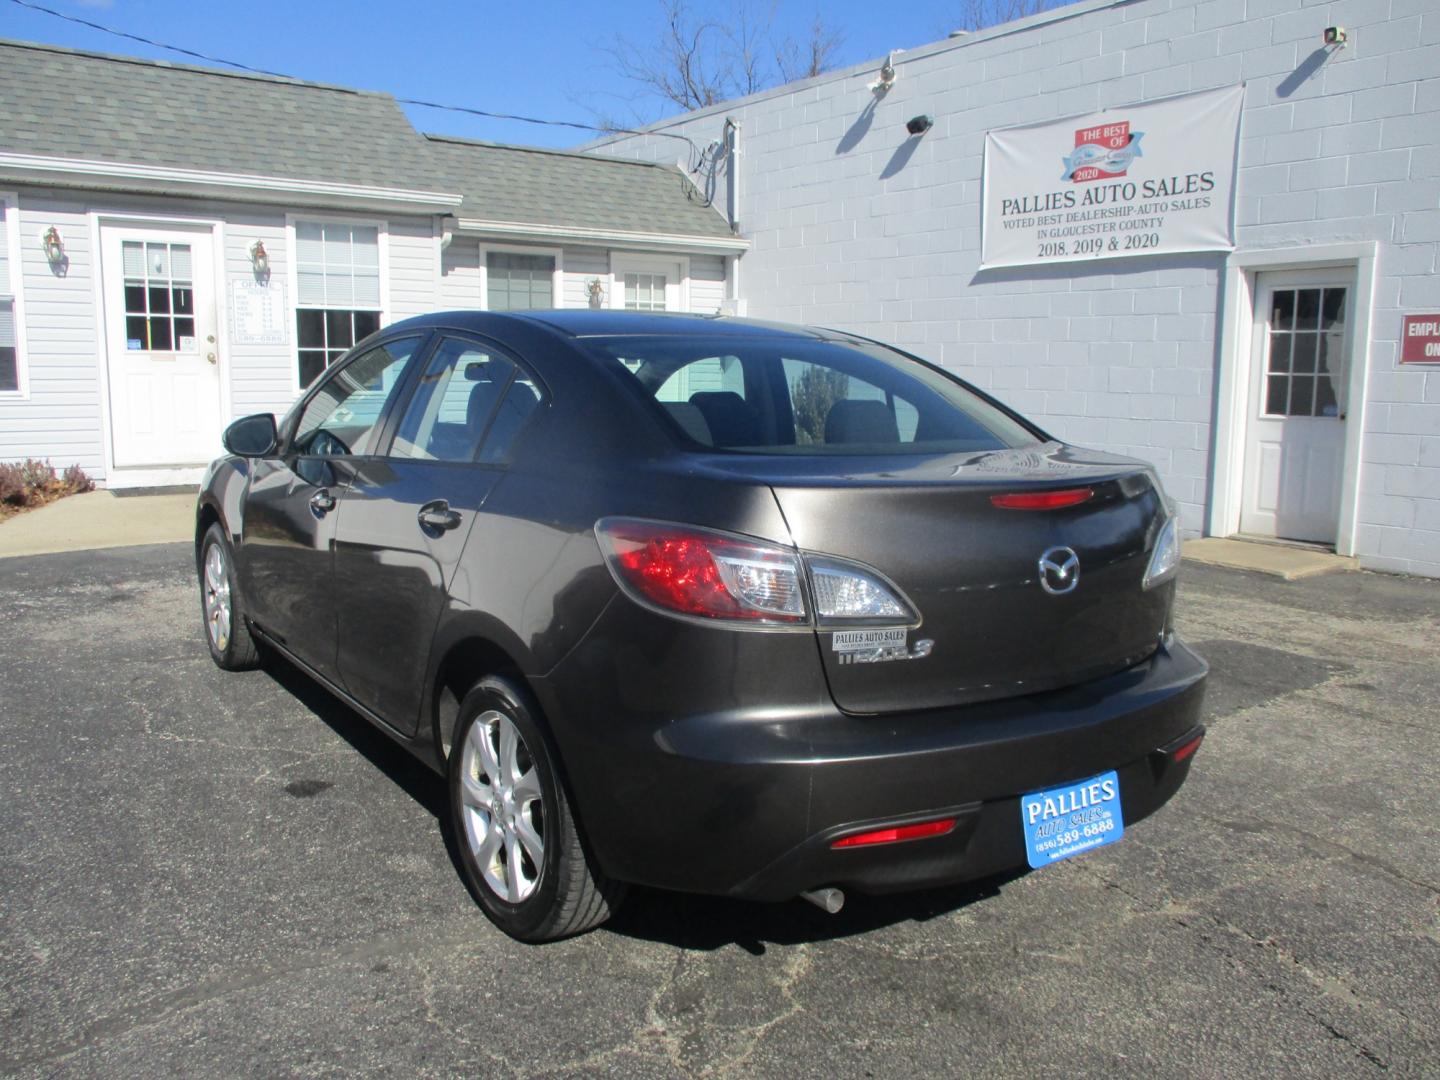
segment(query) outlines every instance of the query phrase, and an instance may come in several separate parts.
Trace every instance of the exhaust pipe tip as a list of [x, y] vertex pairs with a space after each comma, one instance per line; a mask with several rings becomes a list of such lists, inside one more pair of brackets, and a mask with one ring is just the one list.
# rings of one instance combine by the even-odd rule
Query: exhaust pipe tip
[[830, 914], [837, 914], [842, 910], [845, 900], [844, 892], [838, 888], [827, 887], [801, 892], [799, 896]]

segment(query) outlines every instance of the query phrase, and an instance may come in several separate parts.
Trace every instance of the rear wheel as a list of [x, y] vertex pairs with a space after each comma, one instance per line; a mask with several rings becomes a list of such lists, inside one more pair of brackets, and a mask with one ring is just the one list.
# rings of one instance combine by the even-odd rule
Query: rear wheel
[[230, 548], [221, 526], [217, 522], [209, 527], [202, 542], [199, 577], [204, 628], [212, 659], [222, 669], [234, 671], [251, 669], [259, 665], [258, 649], [246, 623], [244, 608], [237, 588]]
[[462, 863], [473, 895], [494, 923], [513, 938], [529, 941], [545, 941], [580, 933], [606, 921], [618, 905], [624, 888], [607, 880], [588, 858], [545, 736], [535, 719], [539, 711], [523, 688], [507, 679], [491, 677], [476, 685], [461, 704], [449, 766], [450, 807]]

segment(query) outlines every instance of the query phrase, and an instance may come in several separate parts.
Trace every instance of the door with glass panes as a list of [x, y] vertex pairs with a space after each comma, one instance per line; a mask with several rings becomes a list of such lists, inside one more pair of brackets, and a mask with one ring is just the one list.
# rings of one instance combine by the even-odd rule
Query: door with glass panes
[[113, 464], [118, 467], [170, 467], [205, 464], [221, 453], [220, 373], [214, 286], [212, 234], [208, 228], [101, 226], [102, 279], [105, 302], [109, 411]]
[[1352, 275], [1340, 270], [1263, 274], [1258, 277], [1251, 365], [1252, 371], [1240, 532], [1254, 535], [1333, 544], [1337, 534], [1347, 406], [1345, 398], [1351, 346], [1349, 327]]

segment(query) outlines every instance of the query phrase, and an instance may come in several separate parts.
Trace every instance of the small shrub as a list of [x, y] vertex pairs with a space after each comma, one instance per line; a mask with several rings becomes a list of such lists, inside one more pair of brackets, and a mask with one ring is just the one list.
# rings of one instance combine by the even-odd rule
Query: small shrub
[[62, 483], [69, 493], [76, 494], [89, 492], [94, 489], [94, 483], [78, 464], [69, 466], [65, 469], [62, 479]]
[[0, 463], [0, 503], [17, 506], [23, 506], [26, 501], [26, 491], [23, 468], [19, 464]]
[[20, 463], [0, 463], [0, 506], [6, 515], [44, 505], [66, 495], [92, 491], [95, 485], [79, 465], [68, 466], [61, 476], [48, 460], [28, 459]]
[[25, 486], [32, 491], [48, 492], [57, 485], [58, 479], [54, 468], [48, 460], [42, 461], [27, 458], [22, 467]]

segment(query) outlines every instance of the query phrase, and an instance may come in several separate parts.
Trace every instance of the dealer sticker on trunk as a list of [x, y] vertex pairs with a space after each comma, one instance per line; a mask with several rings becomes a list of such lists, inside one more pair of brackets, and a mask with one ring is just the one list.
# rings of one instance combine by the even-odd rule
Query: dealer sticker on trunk
[[907, 628], [876, 628], [833, 632], [831, 649], [838, 654], [837, 661], [841, 664], [873, 663], [899, 660], [920, 659], [930, 655], [934, 642], [927, 639], [917, 640], [912, 648], [907, 644], [908, 632]]
[[1115, 842], [1123, 836], [1124, 829], [1117, 772], [1111, 771], [1080, 782], [1024, 795], [1019, 800], [1029, 866], [1039, 868], [1079, 853]]

